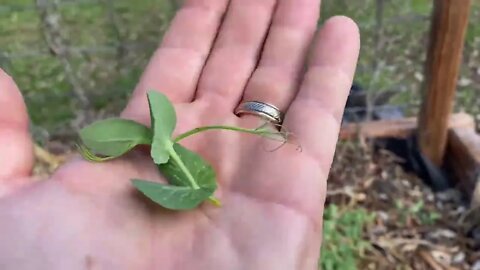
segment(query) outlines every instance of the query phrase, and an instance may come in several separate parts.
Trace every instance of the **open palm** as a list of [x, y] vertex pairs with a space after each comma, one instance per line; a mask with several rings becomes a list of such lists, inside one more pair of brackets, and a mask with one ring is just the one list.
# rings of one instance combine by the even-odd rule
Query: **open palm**
[[[287, 114], [283, 125], [295, 136], [295, 142], [270, 152], [271, 142], [254, 136], [227, 131], [211, 131], [186, 139], [183, 145], [201, 154], [216, 170], [219, 187], [215, 195], [224, 203], [221, 208], [205, 203], [198, 209], [184, 212], [172, 212], [154, 204], [133, 189], [129, 179], [136, 178], [163, 182], [147, 153], [138, 151], [118, 160], [100, 164], [92, 164], [78, 158], [62, 166], [49, 180], [33, 183], [30, 174], [32, 163], [31, 142], [27, 130], [28, 122], [22, 98], [10, 77], [0, 72], [0, 106], [5, 113], [0, 114], [0, 139], [3, 143], [0, 152], [0, 214], [0, 269], [276, 269], [316, 269], [320, 246], [322, 213], [327, 176], [334, 152], [343, 108], [354, 72], [359, 46], [358, 30], [353, 22], [343, 17], [336, 17], [326, 23], [318, 36], [314, 38], [320, 5], [319, 0], [187, 0], [175, 18], [159, 49], [155, 53], [122, 116], [144, 123], [150, 122], [145, 91], [156, 88], [166, 94], [175, 104], [178, 117], [176, 134], [203, 125], [221, 124], [255, 127], [262, 121], [254, 116], [237, 117], [232, 111], [243, 100], [256, 100], [274, 104]], [[312, 53], [305, 73], [305, 60], [310, 48]]]

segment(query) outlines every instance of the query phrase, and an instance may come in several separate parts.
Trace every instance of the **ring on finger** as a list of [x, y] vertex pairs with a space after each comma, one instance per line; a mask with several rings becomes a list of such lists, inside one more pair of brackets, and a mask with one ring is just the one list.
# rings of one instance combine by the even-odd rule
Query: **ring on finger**
[[259, 101], [247, 101], [242, 103], [236, 108], [235, 113], [238, 117], [245, 114], [255, 115], [265, 119], [272, 123], [277, 125], [281, 125], [283, 121], [283, 113], [275, 106], [271, 104]]

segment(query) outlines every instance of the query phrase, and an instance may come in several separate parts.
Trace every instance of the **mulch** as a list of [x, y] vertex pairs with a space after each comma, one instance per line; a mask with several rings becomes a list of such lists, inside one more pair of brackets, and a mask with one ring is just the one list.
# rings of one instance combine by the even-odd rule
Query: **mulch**
[[399, 164], [399, 158], [385, 151], [375, 152], [366, 142], [346, 142], [339, 144], [328, 185], [327, 203], [335, 203], [341, 208], [364, 208], [375, 215], [374, 221], [364, 228], [364, 237], [372, 245], [361, 259], [360, 269], [427, 269], [440, 270], [469, 269], [480, 270], [480, 210], [469, 208], [460, 192], [454, 189], [435, 193], [420, 179], [414, 175], [405, 172]]
[[[405, 172], [398, 163], [399, 159], [390, 153], [384, 151], [376, 152], [366, 142], [359, 141], [355, 142], [343, 142], [338, 145], [328, 184], [327, 204], [335, 204], [342, 210], [362, 208], [375, 215], [373, 221], [364, 227], [364, 237], [371, 245], [360, 258], [359, 269], [409, 269], [456, 270], [465, 269], [480, 270], [480, 211], [468, 208], [459, 191], [453, 189], [435, 194], [422, 180], [411, 174]], [[36, 145], [35, 152], [37, 161], [34, 171], [36, 175], [46, 177], [68, 158], [70, 152], [62, 153], [48, 151]]]

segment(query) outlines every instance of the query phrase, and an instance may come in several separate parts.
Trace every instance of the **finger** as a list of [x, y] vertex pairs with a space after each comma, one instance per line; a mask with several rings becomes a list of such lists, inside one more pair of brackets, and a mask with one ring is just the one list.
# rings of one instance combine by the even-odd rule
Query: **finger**
[[150, 90], [158, 90], [165, 94], [174, 102], [187, 102], [191, 100], [195, 91], [201, 71], [209, 54], [210, 50], [223, 17], [228, 5], [228, 0], [187, 0], [176, 15], [168, 31], [164, 37], [161, 46], [155, 51], [136, 88], [128, 105], [123, 114], [128, 117], [139, 118], [148, 118], [148, 107], [145, 93]]
[[313, 53], [313, 59], [309, 66], [300, 90], [288, 110], [285, 121], [285, 127], [291, 131], [297, 139], [303, 150], [318, 159], [323, 169], [328, 172], [332, 161], [345, 104], [352, 82], [356, 66], [360, 44], [359, 32], [357, 26], [351, 19], [344, 17], [334, 17], [326, 22], [319, 34]]
[[29, 123], [27, 111], [22, 96], [13, 79], [0, 69], [0, 107], [2, 111], [0, 114], [0, 171], [0, 190], [8, 189], [12, 185], [18, 186], [18, 179], [28, 177], [31, 173], [34, 161], [33, 152], [33, 146], [29, 131]]
[[271, 19], [275, 6], [276, 0], [232, 0], [223, 25], [221, 29], [213, 50], [200, 79], [199, 87], [196, 99], [210, 103], [215, 103], [215, 107], [227, 108], [230, 112], [240, 99], [246, 84], [256, 66], [258, 59]]
[[298, 87], [300, 77], [308, 49], [317, 26], [317, 21], [319, 16], [320, 0], [279, 0], [278, 6], [273, 19], [259, 65], [252, 76], [248, 84], [243, 97], [243, 101], [260, 101], [269, 103], [274, 105], [282, 111], [287, 108], [294, 96]]

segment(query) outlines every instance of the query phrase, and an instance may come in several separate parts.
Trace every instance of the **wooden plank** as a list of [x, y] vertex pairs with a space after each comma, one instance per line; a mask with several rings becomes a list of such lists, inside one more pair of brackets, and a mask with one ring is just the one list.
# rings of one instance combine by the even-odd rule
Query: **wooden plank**
[[448, 122], [448, 117], [451, 113], [456, 89], [456, 85], [458, 76], [470, 9], [471, 0], [435, 0], [432, 20], [430, 41], [425, 70], [425, 84], [422, 107], [419, 119], [419, 145], [422, 152], [435, 164], [439, 166], [442, 164], [447, 142]]
[[[389, 137], [398, 138], [406, 138], [416, 131], [417, 127], [417, 118], [413, 117], [414, 118], [406, 118], [398, 120], [378, 121], [373, 121], [358, 123], [351, 123], [343, 125], [340, 132], [340, 139], [352, 139], [357, 137], [374, 138], [385, 138]], [[463, 113], [457, 113], [459, 114], [454, 114], [449, 117], [448, 125], [449, 128], [474, 128], [475, 124], [474, 116]]]
[[473, 205], [480, 206], [480, 187], [479, 183], [480, 179], [480, 135], [476, 133], [474, 128], [454, 128], [449, 131], [447, 149], [445, 161], [445, 167], [450, 174], [451, 178], [455, 180], [457, 185], [471, 200]]

